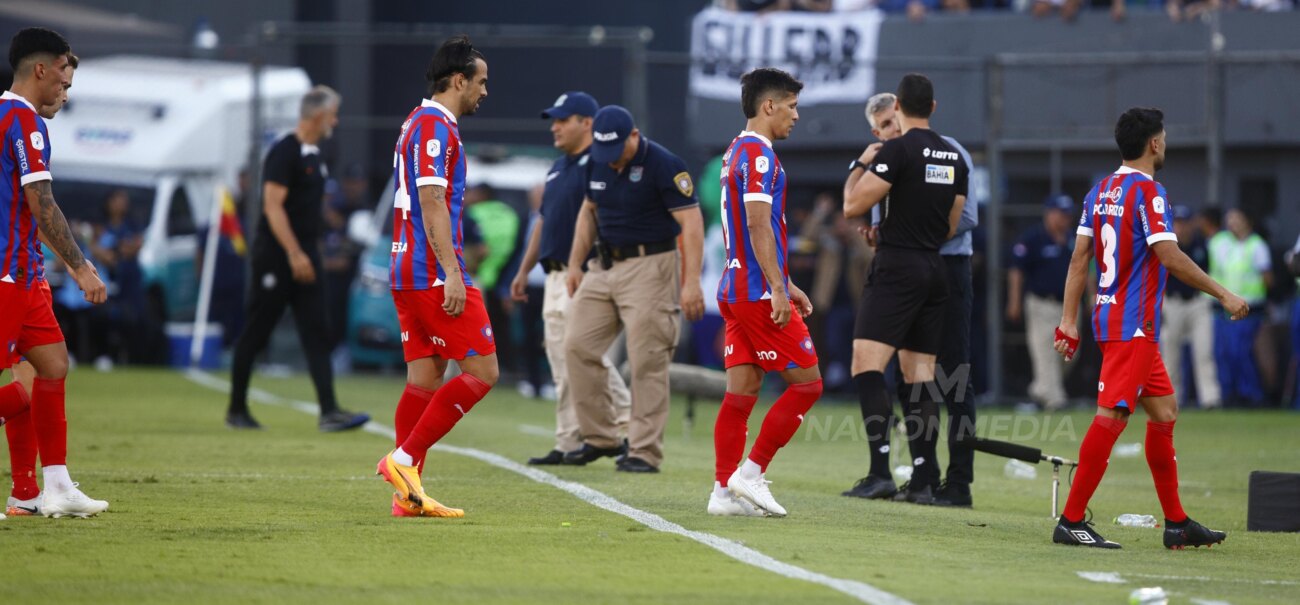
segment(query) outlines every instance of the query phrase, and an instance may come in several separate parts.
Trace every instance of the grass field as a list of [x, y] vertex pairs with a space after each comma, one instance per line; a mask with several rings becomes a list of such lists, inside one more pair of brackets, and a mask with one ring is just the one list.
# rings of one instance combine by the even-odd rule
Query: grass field
[[[430, 453], [425, 489], [445, 503], [467, 509], [465, 520], [391, 519], [389, 489], [373, 472], [375, 462], [392, 444], [372, 433], [320, 435], [312, 418], [288, 407], [254, 406], [265, 432], [233, 432], [222, 427], [225, 396], [173, 372], [133, 370], [101, 374], [82, 370], [69, 378], [70, 469], [87, 494], [113, 502], [110, 511], [93, 520], [13, 518], [0, 522], [0, 602], [7, 603], [411, 603], [521, 602], [556, 603], [852, 603], [848, 594], [750, 566], [685, 537], [663, 533], [511, 471], [448, 452]], [[1039, 465], [1037, 480], [1005, 478], [1002, 459], [977, 456], [974, 510], [951, 510], [840, 497], [865, 468], [866, 455], [855, 405], [820, 404], [769, 471], [775, 496], [791, 511], [786, 519], [713, 518], [704, 513], [712, 472], [712, 421], [717, 404], [701, 404], [693, 429], [682, 424], [684, 403], [675, 401], [663, 473], [647, 477], [615, 473], [608, 459], [584, 468], [559, 468], [553, 473], [690, 529], [734, 540], [780, 561], [835, 578], [857, 580], [914, 603], [1123, 603], [1136, 587], [1163, 586], [1173, 602], [1300, 603], [1300, 534], [1245, 533], [1247, 477], [1251, 470], [1300, 471], [1300, 415], [1286, 412], [1186, 413], [1179, 422], [1178, 441], [1184, 505], [1195, 518], [1231, 534], [1223, 547], [1177, 552], [1162, 549], [1159, 530], [1117, 527], [1108, 521], [1122, 512], [1160, 514], [1143, 456], [1115, 457], [1092, 506], [1100, 531], [1126, 548], [1105, 553], [1050, 544], [1049, 467]], [[492, 394], [446, 439], [449, 444], [491, 452], [519, 461], [549, 450], [553, 407], [503, 388]], [[981, 433], [1043, 447], [1048, 452], [1073, 458], [1091, 414], [1082, 412], [1045, 419], [985, 409]], [[346, 406], [370, 412], [386, 426], [402, 386], [399, 378], [341, 378], [337, 388]], [[286, 398], [313, 399], [305, 378], [257, 379], [254, 386]], [[1077, 572], [1116, 572], [1124, 583], [1087, 581]], [[1144, 429], [1139, 421], [1121, 437], [1120, 445], [1140, 442]], [[765, 394], [756, 418], [774, 398]]]

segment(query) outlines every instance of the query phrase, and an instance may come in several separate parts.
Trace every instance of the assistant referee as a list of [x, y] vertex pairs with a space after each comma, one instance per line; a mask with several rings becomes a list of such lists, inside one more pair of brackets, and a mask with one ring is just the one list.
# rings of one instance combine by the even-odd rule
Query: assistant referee
[[956, 233], [966, 198], [969, 170], [957, 149], [928, 126], [935, 105], [932, 83], [922, 74], [908, 74], [899, 84], [896, 101], [903, 135], [883, 143], [871, 164], [854, 168], [867, 170], [845, 197], [844, 214], [849, 217], [864, 215], [884, 199], [877, 254], [873, 261], [855, 323], [852, 368], [861, 401], [869, 444], [874, 452], [887, 433], [891, 406], [882, 371], [896, 351], [904, 380], [903, 411], [914, 468], [912, 478], [896, 498], [920, 504], [933, 504], [940, 477], [935, 451], [939, 427], [938, 406], [943, 396], [934, 380], [936, 359], [943, 338], [944, 310], [949, 294], [947, 270], [938, 250]]
[[226, 419], [227, 426], [237, 429], [261, 429], [248, 410], [247, 395], [254, 357], [263, 350], [287, 306], [292, 307], [298, 332], [321, 408], [319, 427], [324, 433], [356, 428], [368, 422], [370, 416], [339, 409], [332, 383], [324, 289], [319, 277], [322, 265], [318, 248], [324, 191], [328, 173], [317, 144], [330, 135], [336, 123], [341, 96], [329, 87], [317, 86], [304, 95], [300, 107], [300, 119], [295, 130], [281, 137], [269, 150], [263, 164], [263, 210], [253, 245], [252, 280], [248, 319], [236, 343], [233, 358], [230, 403]]

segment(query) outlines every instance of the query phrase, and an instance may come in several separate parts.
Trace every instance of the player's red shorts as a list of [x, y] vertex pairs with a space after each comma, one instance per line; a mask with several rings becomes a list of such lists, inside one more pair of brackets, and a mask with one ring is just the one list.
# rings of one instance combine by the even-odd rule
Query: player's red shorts
[[0, 283], [0, 343], [5, 347], [4, 354], [0, 356], [0, 369], [11, 367], [21, 359], [22, 354], [34, 347], [63, 342], [64, 338], [53, 311], [51, 291], [47, 282], [42, 279], [29, 289], [18, 284]]
[[1136, 412], [1138, 398], [1172, 395], [1174, 391], [1159, 351], [1159, 344], [1145, 338], [1135, 338], [1129, 341], [1107, 341], [1098, 343], [1102, 354], [1102, 365], [1098, 387], [1098, 405], [1109, 409], [1124, 408], [1130, 412]]
[[724, 364], [726, 368], [747, 364], [757, 365], [766, 371], [780, 371], [796, 368], [807, 368], [818, 364], [817, 356], [806, 325], [792, 302], [792, 320], [783, 328], [779, 328], [771, 319], [772, 307], [770, 301], [728, 303], [719, 300], [719, 307], [725, 322], [724, 353]]
[[396, 290], [392, 292], [398, 315], [405, 362], [427, 357], [462, 360], [468, 357], [489, 355], [495, 352], [494, 336], [480, 290], [472, 287], [466, 287], [466, 303], [461, 315], [453, 318], [443, 310], [444, 287], [436, 287], [424, 290]]

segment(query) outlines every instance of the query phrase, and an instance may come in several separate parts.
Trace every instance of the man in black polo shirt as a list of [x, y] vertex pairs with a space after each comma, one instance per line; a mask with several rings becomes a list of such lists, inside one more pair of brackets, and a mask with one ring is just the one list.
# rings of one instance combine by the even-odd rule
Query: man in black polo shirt
[[357, 428], [369, 420], [369, 416], [339, 409], [333, 387], [324, 293], [320, 278], [321, 262], [317, 241], [321, 232], [323, 191], [328, 174], [317, 144], [330, 135], [337, 121], [340, 96], [327, 86], [316, 86], [302, 98], [298, 127], [274, 143], [264, 161], [263, 210], [253, 244], [252, 267], [253, 273], [248, 318], [235, 347], [232, 366], [231, 397], [225, 424], [236, 429], [261, 429], [248, 410], [247, 395], [254, 357], [263, 350], [287, 306], [293, 309], [297, 329], [321, 408], [319, 430], [329, 432]]
[[[565, 280], [567, 264], [578, 213], [586, 196], [587, 168], [592, 137], [592, 120], [599, 107], [595, 99], [585, 92], [571, 91], [561, 95], [552, 106], [541, 112], [541, 118], [550, 120], [554, 146], [566, 155], [557, 159], [546, 178], [540, 213], [529, 236], [528, 245], [518, 271], [511, 284], [512, 299], [527, 302], [527, 276], [539, 259], [547, 273], [542, 308], [546, 351], [556, 389], [556, 445], [547, 455], [529, 459], [529, 465], [562, 465], [564, 453], [578, 450], [582, 444], [565, 362], [564, 339], [571, 300]], [[624, 432], [630, 411], [630, 393], [620, 374], [607, 359], [603, 359], [607, 374], [606, 385], [616, 422]]]
[[[620, 106], [607, 106], [598, 111], [593, 122], [593, 141], [588, 169], [587, 197], [579, 213], [567, 267], [567, 286], [574, 298], [569, 315], [583, 320], [568, 322], [566, 337], [566, 363], [584, 445], [565, 456], [565, 463], [584, 464], [606, 456], [619, 456], [623, 451], [609, 397], [604, 354], [622, 326], [626, 331], [633, 394], [626, 455], [616, 469], [627, 472], [657, 472], [663, 458], [663, 432], [669, 412], [669, 367], [679, 333], [681, 311], [692, 322], [703, 315], [703, 296], [700, 284], [703, 241], [703, 220], [684, 161], [639, 133], [629, 112]], [[589, 263], [585, 278], [581, 266], [588, 257], [599, 234], [598, 258]], [[682, 235], [681, 258], [676, 254], [678, 234]]]
[[1061, 409], [1068, 403], [1063, 379], [1067, 365], [1051, 344], [1062, 313], [1062, 295], [1074, 245], [1074, 237], [1071, 231], [1077, 224], [1073, 200], [1067, 195], [1052, 195], [1045, 200], [1043, 222], [1023, 234], [1012, 248], [1011, 267], [1008, 273], [1007, 319], [1012, 322], [1025, 321], [1027, 345], [1030, 354], [1033, 378], [1029, 388], [1029, 396], [1049, 411]]
[[903, 136], [885, 142], [869, 166], [855, 168], [867, 171], [847, 193], [843, 208], [847, 217], [862, 216], [886, 198], [875, 257], [855, 322], [852, 370], [865, 420], [869, 446], [875, 451], [889, 428], [890, 400], [882, 372], [896, 351], [905, 381], [903, 407], [914, 470], [911, 481], [901, 490], [901, 499], [920, 504], [932, 504], [941, 477], [934, 450], [939, 429], [938, 406], [943, 396], [934, 380], [936, 356], [943, 338], [944, 309], [949, 293], [947, 273], [938, 249], [956, 233], [967, 191], [968, 169], [957, 150], [929, 127], [929, 118], [936, 105], [930, 80], [920, 74], [909, 74], [902, 79], [897, 91], [897, 105]]

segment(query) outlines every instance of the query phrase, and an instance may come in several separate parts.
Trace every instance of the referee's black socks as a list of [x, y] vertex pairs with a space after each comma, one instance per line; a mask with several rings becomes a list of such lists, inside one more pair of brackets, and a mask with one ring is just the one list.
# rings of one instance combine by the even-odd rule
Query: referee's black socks
[[939, 432], [939, 392], [937, 384], [933, 381], [918, 383], [906, 383], [901, 390], [904, 421], [913, 462], [912, 486], [917, 489], [928, 485], [935, 489], [939, 487], [940, 471], [936, 456], [936, 446]]
[[883, 373], [876, 371], [868, 371], [854, 376], [853, 380], [856, 385], [870, 453], [870, 475], [892, 480], [889, 464], [889, 431], [892, 426], [892, 408]]

